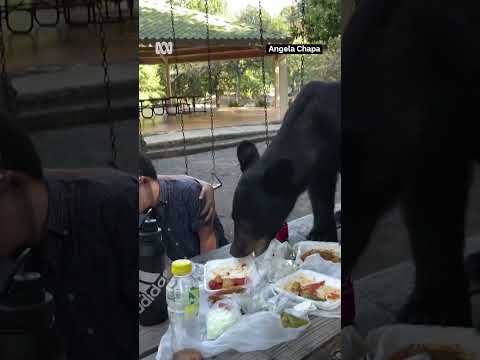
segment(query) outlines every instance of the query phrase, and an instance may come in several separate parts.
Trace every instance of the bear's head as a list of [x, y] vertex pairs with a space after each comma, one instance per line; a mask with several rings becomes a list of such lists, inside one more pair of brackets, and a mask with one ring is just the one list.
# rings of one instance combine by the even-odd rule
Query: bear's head
[[290, 159], [278, 159], [268, 165], [258, 161], [260, 157], [256, 147], [252, 142], [244, 141], [237, 147], [237, 156], [243, 173], [235, 191], [232, 209], [232, 217], [234, 221], [234, 239], [230, 251], [231, 255], [235, 257], [244, 257], [254, 252], [258, 256], [266, 250], [295, 204], [297, 193], [293, 185], [293, 176], [294, 168]]

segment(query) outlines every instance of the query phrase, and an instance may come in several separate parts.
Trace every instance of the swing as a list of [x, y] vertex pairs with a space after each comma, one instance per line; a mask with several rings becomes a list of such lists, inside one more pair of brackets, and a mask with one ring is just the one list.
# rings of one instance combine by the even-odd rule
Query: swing
[[112, 168], [118, 169], [117, 160], [117, 155], [118, 155], [116, 142], [115, 125], [111, 115], [112, 111], [111, 106], [111, 83], [109, 74], [109, 70], [107, 56], [107, 49], [106, 36], [104, 26], [104, 17], [102, 11], [102, 1], [95, 1], [98, 13], [98, 29], [100, 44], [102, 55], [102, 65], [104, 73], [105, 97], [106, 101], [105, 116], [109, 127], [109, 131], [111, 154], [111, 158], [108, 163]]
[[[218, 176], [216, 171], [215, 146], [214, 121], [213, 108], [213, 97], [212, 99], [213, 89], [212, 74], [210, 54], [210, 38], [209, 13], [208, 0], [205, 0], [206, 38], [207, 36], [207, 52], [208, 74], [209, 97], [210, 109], [210, 120], [211, 142], [211, 156], [212, 160], [211, 179], [211, 184], [214, 190], [216, 190], [224, 185]], [[183, 111], [177, 111], [175, 115], [179, 117], [181, 128], [183, 143], [183, 151], [185, 167], [185, 174], [189, 175], [189, 169], [185, 133], [185, 128], [183, 116]], [[176, 45], [175, 23], [174, 16], [174, 9], [173, 0], [170, 0], [170, 9], [172, 33], [172, 40], [175, 49]], [[175, 98], [177, 103], [176, 102], [177, 109], [179, 98], [177, 93], [178, 85], [177, 87], [179, 76], [178, 64], [175, 60], [175, 92], [173, 98]], [[177, 54], [175, 51], [175, 57], [177, 60]]]
[[[104, 72], [104, 76], [105, 94], [106, 102], [105, 117], [108, 123], [109, 129], [111, 153], [111, 158], [108, 164], [114, 168], [118, 168], [117, 163], [117, 151], [115, 130], [114, 126], [115, 126], [111, 116], [111, 104], [110, 81], [107, 57], [107, 48], [106, 37], [104, 29], [104, 20], [102, 12], [102, 3], [98, 0], [96, 4], [99, 15], [99, 19], [98, 23], [99, 29], [99, 34], [102, 56], [102, 64]], [[9, 86], [7, 78], [6, 65], [6, 56], [3, 35], [3, 30], [1, 8], [0, 9], [0, 80], [2, 88], [2, 95], [3, 99], [0, 99], [0, 103], [5, 102], [8, 113], [13, 111], [10, 106], [9, 97]]]

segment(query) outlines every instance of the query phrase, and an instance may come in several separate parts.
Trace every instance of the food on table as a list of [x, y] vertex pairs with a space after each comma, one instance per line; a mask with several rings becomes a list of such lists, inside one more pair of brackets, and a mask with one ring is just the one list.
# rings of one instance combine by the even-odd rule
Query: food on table
[[249, 280], [248, 276], [249, 270], [247, 264], [241, 263], [232, 268], [232, 266], [226, 267], [220, 267], [212, 271], [211, 276], [212, 276], [208, 283], [209, 290], [218, 290], [222, 289], [224, 290], [235, 289], [239, 287], [243, 287]]
[[285, 290], [286, 290], [298, 296], [312, 300], [317, 301], [333, 301], [341, 299], [341, 293], [340, 289], [335, 288], [331, 286], [326, 285], [325, 281], [316, 281], [308, 278], [303, 275], [297, 278], [296, 280], [291, 282], [285, 286]]
[[301, 259], [303, 262], [309, 256], [313, 255], [314, 254], [318, 254], [324, 259], [328, 261], [330, 261], [334, 263], [338, 263], [342, 261], [341, 260], [340, 256], [333, 250], [325, 249], [311, 249], [302, 254]]
[[304, 326], [308, 324], [308, 320], [296, 317], [284, 311], [281, 315], [281, 322], [283, 327], [286, 328], [298, 328]]
[[222, 290], [214, 294], [209, 296], [209, 298], [208, 298], [210, 302], [214, 303], [220, 300], [224, 299], [225, 295], [236, 293], [241, 293], [245, 292], [245, 288], [241, 287], [237, 287], [235, 288], [234, 288]]
[[473, 356], [468, 354], [458, 345], [453, 346], [443, 345], [435, 345], [417, 344], [413, 344], [415, 345], [410, 345], [401, 350], [396, 352], [388, 358], [391, 360], [402, 360], [407, 359], [413, 356], [423, 354], [427, 354], [431, 360], [473, 360]]
[[215, 340], [226, 331], [226, 330], [239, 321], [241, 314], [239, 308], [232, 303], [227, 301], [219, 301], [210, 309], [207, 315], [207, 340]]

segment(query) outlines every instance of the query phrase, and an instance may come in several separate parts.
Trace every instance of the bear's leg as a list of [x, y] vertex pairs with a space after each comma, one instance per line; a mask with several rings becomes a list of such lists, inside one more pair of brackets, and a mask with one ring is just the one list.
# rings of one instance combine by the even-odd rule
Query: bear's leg
[[453, 326], [464, 326], [470, 324], [470, 307], [468, 299], [468, 284], [464, 269], [464, 237], [465, 215], [471, 168], [468, 162], [457, 156], [443, 153], [434, 155], [418, 170], [413, 184], [407, 191], [404, 201], [404, 216], [409, 233], [416, 270], [414, 293], [399, 314], [398, 321], [417, 324], [437, 324]]
[[312, 206], [314, 218], [314, 222], [313, 227], [308, 237], [309, 240], [317, 241], [338, 242], [337, 236], [336, 223], [334, 215], [336, 185], [337, 179], [337, 174], [324, 174], [317, 174], [309, 185], [308, 188], [309, 195]]

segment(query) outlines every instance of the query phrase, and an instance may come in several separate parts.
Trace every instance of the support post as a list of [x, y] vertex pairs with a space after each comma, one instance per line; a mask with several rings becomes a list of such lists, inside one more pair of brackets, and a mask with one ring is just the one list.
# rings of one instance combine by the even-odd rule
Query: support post
[[172, 90], [171, 89], [170, 69], [170, 65], [167, 61], [165, 64], [166, 86], [166, 95], [167, 97], [171, 97]]
[[282, 120], [288, 108], [288, 77], [287, 58], [285, 55], [281, 55], [278, 59], [279, 69], [279, 93], [280, 113], [280, 117]]
[[272, 77], [274, 88], [274, 100], [273, 102], [274, 108], [278, 108], [280, 106], [279, 95], [280, 97], [279, 90], [279, 75], [278, 56], [274, 55], [272, 59]]

